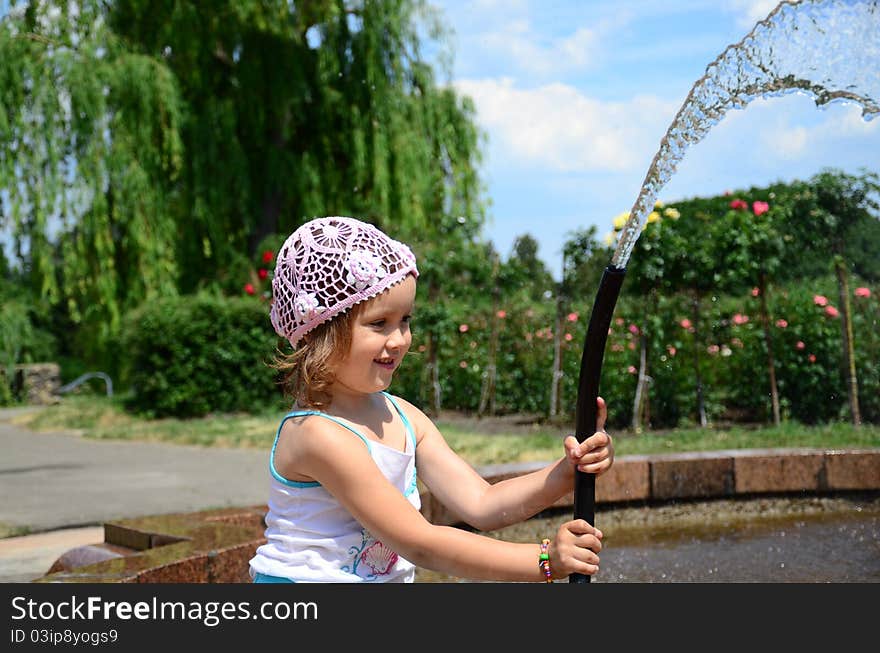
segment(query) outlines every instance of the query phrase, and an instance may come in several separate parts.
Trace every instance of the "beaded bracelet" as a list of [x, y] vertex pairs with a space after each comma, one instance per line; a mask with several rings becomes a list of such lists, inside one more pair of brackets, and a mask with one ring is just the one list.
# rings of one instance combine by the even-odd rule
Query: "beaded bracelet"
[[545, 582], [549, 583], [553, 582], [551, 572], [548, 549], [549, 548], [550, 540], [546, 538], [542, 540], [540, 545], [539, 566], [543, 571], [545, 576]]

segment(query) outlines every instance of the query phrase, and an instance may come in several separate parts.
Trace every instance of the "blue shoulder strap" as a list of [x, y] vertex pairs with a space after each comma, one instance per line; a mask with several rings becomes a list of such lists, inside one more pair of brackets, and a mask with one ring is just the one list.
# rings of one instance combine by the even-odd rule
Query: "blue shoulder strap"
[[382, 393], [391, 403], [401, 418], [413, 445], [413, 450], [414, 452], [417, 444], [415, 433], [406, 415], [391, 395], [386, 392], [382, 391]]
[[281, 430], [285, 422], [292, 417], [315, 415], [321, 416], [331, 420], [355, 434], [365, 443], [370, 452], [371, 448], [369, 440], [356, 430], [339, 419], [319, 411], [309, 410], [299, 410], [288, 413], [282, 420], [277, 430], [271, 451], [269, 465], [271, 474], [276, 480], [286, 485], [294, 487], [317, 487], [321, 484], [317, 482], [306, 482], [294, 481], [287, 479], [280, 475], [276, 469], [274, 463], [275, 454]]
[[[311, 410], [297, 410], [289, 413], [284, 417], [278, 427], [271, 451], [269, 465], [272, 476], [282, 484], [293, 487], [318, 487], [321, 483], [314, 481], [310, 482], [294, 481], [284, 478], [276, 469], [274, 463], [275, 454], [281, 430], [285, 422], [292, 417], [315, 415], [327, 418], [345, 428], [356, 435], [364, 442], [368, 449], [372, 453], [370, 441], [350, 425], [335, 417], [319, 411]], [[391, 395], [383, 391], [382, 393], [391, 403], [401, 418], [415, 451], [417, 443], [415, 433], [406, 415]], [[414, 477], [413, 484], [416, 482]]]

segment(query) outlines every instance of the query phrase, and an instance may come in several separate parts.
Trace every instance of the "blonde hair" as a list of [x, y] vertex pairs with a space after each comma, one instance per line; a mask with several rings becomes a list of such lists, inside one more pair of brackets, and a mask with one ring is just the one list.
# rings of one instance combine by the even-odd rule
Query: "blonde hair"
[[347, 311], [316, 327], [300, 341], [294, 352], [286, 354], [279, 350], [272, 366], [283, 375], [279, 383], [285, 396], [291, 397], [299, 407], [317, 410], [327, 409], [333, 401], [330, 389], [335, 380], [334, 366], [348, 353], [351, 345], [353, 322], [361, 311], [366, 302], [362, 302], [353, 306]]

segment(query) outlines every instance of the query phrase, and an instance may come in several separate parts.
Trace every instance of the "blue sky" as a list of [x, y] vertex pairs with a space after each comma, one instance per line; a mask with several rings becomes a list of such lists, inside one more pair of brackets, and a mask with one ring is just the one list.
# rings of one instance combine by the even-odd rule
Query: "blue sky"
[[[539, 254], [558, 279], [561, 265], [561, 248], [569, 231], [595, 224], [601, 237], [610, 232], [612, 217], [631, 209], [661, 139], [693, 85], [726, 47], [740, 40], [777, 6], [774, 0], [429, 0], [453, 32], [450, 42], [454, 59], [451, 83], [476, 103], [478, 123], [486, 135], [481, 173], [490, 207], [485, 236], [507, 258], [517, 235], [529, 232], [540, 244]], [[865, 121], [855, 104], [834, 104], [818, 109], [812, 99], [801, 94], [753, 101], [743, 109], [731, 111], [702, 141], [688, 150], [676, 173], [658, 196], [664, 202], [809, 177], [828, 165], [855, 173], [862, 167], [880, 170], [880, 120]]]

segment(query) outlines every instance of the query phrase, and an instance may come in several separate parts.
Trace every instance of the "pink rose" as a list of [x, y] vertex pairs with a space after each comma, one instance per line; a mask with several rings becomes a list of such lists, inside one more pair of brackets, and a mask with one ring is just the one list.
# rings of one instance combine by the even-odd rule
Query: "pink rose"
[[826, 297], [821, 295], [814, 295], [813, 301], [815, 305], [822, 307], [827, 305], [828, 301]]
[[808, 359], [810, 363], [815, 363], [816, 361], [816, 356], [813, 354], [809, 354]]
[[570, 322], [575, 322], [577, 321], [579, 317], [578, 313], [574, 312], [572, 312], [567, 315], [567, 320]]
[[669, 346], [668, 345], [667, 350], [670, 356], [674, 357], [676, 355], [677, 349], [673, 346]]
[[730, 208], [734, 210], [742, 210], [744, 211], [748, 209], [748, 203], [741, 199], [734, 199], [729, 204]]
[[496, 316], [500, 319], [505, 319], [506, 317], [506, 311], [504, 310], [499, 310], [496, 312]]
[[795, 346], [796, 346], [796, 349], [801, 350], [805, 349], [805, 343], [802, 341], [798, 341]]
[[632, 374], [636, 374], [637, 373], [637, 369], [634, 366], [630, 365], [627, 369], [628, 373]]
[[685, 318], [684, 318], [679, 323], [682, 328], [686, 329], [690, 329], [692, 325], [692, 324], [689, 319]]
[[751, 295], [754, 297], [758, 297], [760, 294], [760, 290], [758, 287], [754, 287], [751, 291]]
[[736, 325], [740, 325], [748, 323], [749, 319], [748, 315], [743, 315], [738, 313], [733, 316], [732, 320]]
[[566, 333], [564, 337], [564, 338], [566, 341], [570, 341], [574, 338], [573, 337], [571, 333]]
[[707, 348], [707, 352], [710, 354], [717, 354], [721, 348], [717, 345], [713, 344], [714, 345], [709, 345]]
[[839, 311], [831, 305], [826, 306], [824, 311], [827, 316], [834, 318], [838, 317]]
[[788, 324], [786, 320], [784, 319], [777, 319], [775, 325], [779, 328], [787, 328]]
[[868, 298], [871, 296], [871, 292], [869, 288], [865, 287], [859, 287], [855, 289], [854, 293], [856, 297], [864, 298]]
[[759, 201], [754, 201], [752, 205], [752, 209], [755, 216], [759, 216], [768, 211], [769, 209], [769, 205], [767, 202]]
[[464, 333], [465, 333], [469, 330], [469, 326], [466, 324], [460, 324], [459, 328], [459, 332]]
[[639, 333], [639, 329], [636, 324], [632, 324], [628, 327], [631, 334], [638, 335]]

